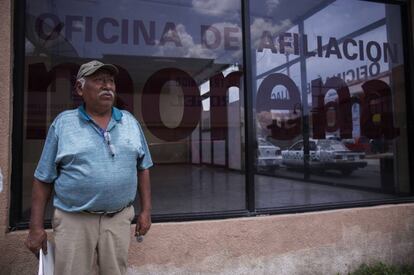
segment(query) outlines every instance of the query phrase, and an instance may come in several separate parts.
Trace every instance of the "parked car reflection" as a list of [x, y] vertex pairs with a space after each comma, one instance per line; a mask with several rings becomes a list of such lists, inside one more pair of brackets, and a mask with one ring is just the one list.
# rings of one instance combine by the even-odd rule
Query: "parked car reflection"
[[280, 147], [276, 146], [262, 138], [258, 139], [257, 162], [257, 168], [259, 171], [266, 170], [274, 169], [279, 167], [282, 161], [281, 151]]
[[[310, 155], [309, 162], [309, 166], [312, 170], [320, 172], [327, 170], [338, 170], [344, 175], [351, 175], [356, 169], [365, 167], [367, 166], [367, 162], [363, 160], [365, 157], [365, 153], [361, 152], [351, 152], [341, 141], [329, 139], [318, 140], [310, 139], [309, 144], [309, 151]], [[282, 151], [282, 164], [288, 167], [302, 168], [304, 165], [304, 160], [303, 139], [294, 144], [288, 149]]]

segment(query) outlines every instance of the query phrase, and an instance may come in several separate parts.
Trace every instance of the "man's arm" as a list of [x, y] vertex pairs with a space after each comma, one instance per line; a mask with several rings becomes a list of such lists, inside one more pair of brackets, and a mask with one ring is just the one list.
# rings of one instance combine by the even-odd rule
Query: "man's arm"
[[47, 203], [51, 196], [53, 188], [53, 184], [49, 183], [42, 182], [34, 178], [32, 190], [32, 201], [31, 208], [30, 227], [29, 234], [25, 242], [25, 244], [33, 253], [38, 254], [41, 247], [46, 254], [47, 252], [47, 235], [44, 229], [44, 214]]
[[139, 170], [138, 173], [139, 190], [140, 202], [141, 211], [138, 217], [136, 228], [136, 234], [143, 235], [147, 233], [150, 228], [151, 224], [151, 211], [152, 207], [151, 200], [151, 191], [150, 180], [149, 169]]

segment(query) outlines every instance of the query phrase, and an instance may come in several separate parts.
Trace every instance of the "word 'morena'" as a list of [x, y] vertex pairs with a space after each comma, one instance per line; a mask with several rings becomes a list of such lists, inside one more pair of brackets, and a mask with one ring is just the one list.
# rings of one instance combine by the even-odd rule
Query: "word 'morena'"
[[[196, 81], [186, 72], [176, 68], [165, 68], [156, 72], [147, 79], [142, 91], [142, 100], [141, 104], [142, 118], [149, 131], [162, 140], [169, 141], [178, 141], [189, 137], [201, 121], [201, 102], [204, 97], [225, 98], [230, 87], [236, 87], [241, 88], [242, 71], [235, 71], [225, 76], [221, 72], [209, 78], [210, 91], [202, 96]], [[369, 80], [362, 85], [363, 94], [352, 97], [345, 81], [337, 77], [331, 77], [324, 82], [319, 78], [311, 81], [312, 106], [310, 116], [313, 123], [312, 138], [324, 139], [327, 127], [327, 111], [331, 107], [335, 107], [338, 113], [337, 122], [341, 138], [352, 138], [352, 104], [359, 104], [361, 112], [360, 118], [361, 134], [369, 138], [379, 138], [392, 139], [399, 135], [399, 129], [394, 127], [391, 87], [382, 80]], [[48, 101], [47, 99], [48, 87], [59, 77], [66, 74], [72, 82], [79, 68], [79, 64], [69, 63], [58, 64], [49, 71], [44, 63], [29, 64], [28, 76], [28, 103], [26, 133], [28, 139], [43, 139], [46, 134]], [[279, 73], [275, 73], [267, 76], [259, 86], [256, 98], [256, 112], [270, 112], [274, 110], [286, 110], [295, 111], [301, 104], [300, 92], [294, 81], [286, 75]], [[188, 101], [183, 106], [183, 115], [178, 126], [174, 128], [167, 127], [161, 118], [160, 99], [163, 86], [170, 81], [176, 82], [182, 89], [183, 95]], [[223, 140], [228, 139], [228, 101], [221, 104], [212, 104], [210, 111], [211, 140]], [[123, 79], [118, 82], [118, 106], [131, 112], [134, 112], [133, 99], [134, 90], [132, 78], [124, 68], [117, 66], [120, 72], [116, 79]], [[301, 134], [301, 127], [302, 119], [300, 115], [296, 120], [291, 122], [288, 126], [269, 125], [274, 139], [285, 140], [293, 139]], [[280, 98], [272, 98], [272, 90], [279, 85], [284, 86], [289, 94], [288, 100]], [[335, 106], [329, 106], [325, 101], [325, 96], [331, 88], [335, 90], [338, 95], [338, 100]], [[382, 117], [379, 125], [371, 118], [378, 114]], [[73, 103], [80, 102], [80, 98], [73, 97]], [[51, 90], [51, 92], [62, 92], [62, 89]], [[34, 108], [39, 104], [44, 108]]]

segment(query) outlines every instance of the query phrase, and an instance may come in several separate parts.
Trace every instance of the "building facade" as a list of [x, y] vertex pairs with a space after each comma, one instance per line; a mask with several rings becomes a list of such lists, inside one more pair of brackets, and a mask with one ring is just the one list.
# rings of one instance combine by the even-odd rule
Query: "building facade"
[[[121, 73], [117, 76], [117, 106], [133, 113], [142, 124], [155, 165], [151, 170], [154, 225], [143, 243], [131, 243], [129, 274], [191, 274], [195, 273], [278, 274], [332, 274], [349, 271], [364, 262], [413, 263], [414, 237], [413, 145], [409, 141], [413, 134], [413, 52], [414, 7], [410, 1], [308, 0], [242, 0], [149, 0], [112, 2], [95, 0], [41, 0], [37, 1], [1, 1], [0, 6], [1, 19], [0, 116], [0, 247], [5, 252], [0, 258], [0, 274], [35, 273], [36, 260], [24, 246], [30, 211], [31, 181], [49, 126], [59, 112], [79, 106], [82, 102], [73, 89], [79, 65], [94, 58], [117, 65]], [[50, 227], [51, 209], [49, 205], [46, 224]]]

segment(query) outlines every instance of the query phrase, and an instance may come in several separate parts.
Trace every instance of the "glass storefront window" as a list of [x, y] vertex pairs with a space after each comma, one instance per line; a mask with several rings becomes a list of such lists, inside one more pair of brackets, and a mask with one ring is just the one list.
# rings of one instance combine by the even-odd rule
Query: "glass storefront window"
[[253, 115], [256, 125], [257, 150], [255, 184], [257, 208], [284, 207], [373, 200], [408, 195], [412, 192], [409, 182], [407, 132], [405, 96], [404, 63], [400, 6], [369, 1], [344, 0], [330, 1], [309, 0], [250, 2], [251, 9], [250, 18], [251, 48], [253, 67], [253, 95], [256, 103]]
[[96, 58], [119, 67], [120, 73], [116, 78], [117, 90], [117, 106], [134, 114], [143, 127], [155, 165], [151, 170], [153, 214], [199, 213], [245, 209], [244, 145], [241, 101], [243, 96], [243, 75], [241, 15], [239, 1], [163, 0], [151, 1], [147, 0], [114, 2], [106, 1], [52, 0], [26, 1], [26, 23], [23, 159], [23, 218], [27, 219], [30, 212], [30, 198], [33, 173], [41, 152], [48, 127], [59, 112], [76, 107], [83, 101], [74, 92], [75, 77], [80, 64]]
[[[402, 18], [402, 5], [359, 0], [270, 0], [264, 1], [214, 0], [126, 0], [116, 3], [98, 0], [38, 0], [25, 2], [25, 51], [23, 99], [13, 107], [22, 111], [22, 162], [14, 160], [13, 165], [22, 171], [12, 171], [22, 176], [20, 199], [11, 202], [21, 215], [15, 219], [24, 222], [28, 220], [33, 173], [40, 156], [49, 125], [60, 112], [78, 107], [83, 101], [74, 91], [75, 77], [80, 65], [93, 59], [117, 65], [121, 73], [116, 77], [117, 91], [116, 106], [132, 113], [142, 125], [155, 164], [151, 171], [153, 214], [162, 218], [197, 217], [269, 212], [295, 208], [332, 207], [357, 203], [379, 203], [413, 195], [409, 169], [407, 99]], [[244, 11], [249, 19], [242, 25], [242, 3], [248, 4]]]

